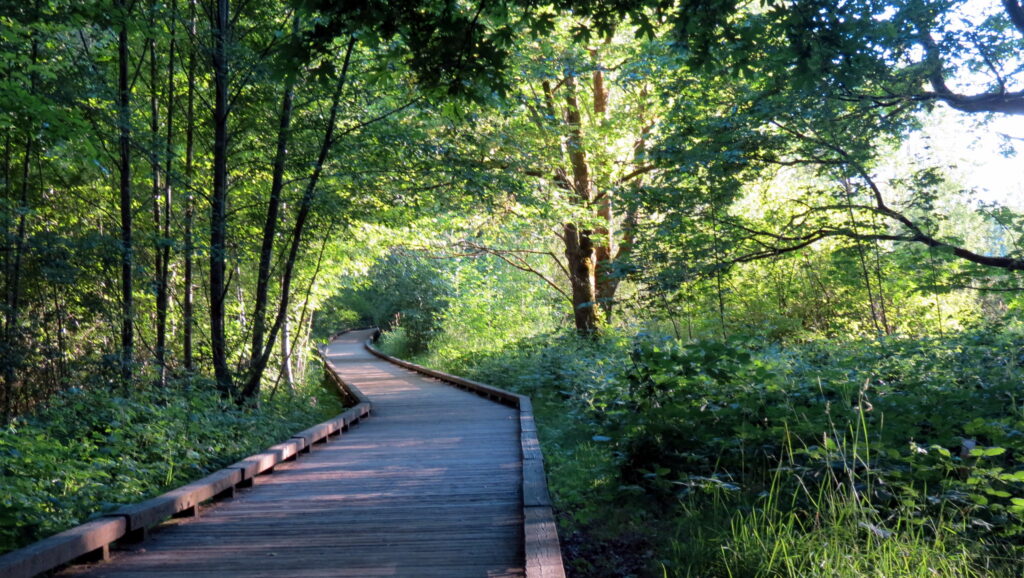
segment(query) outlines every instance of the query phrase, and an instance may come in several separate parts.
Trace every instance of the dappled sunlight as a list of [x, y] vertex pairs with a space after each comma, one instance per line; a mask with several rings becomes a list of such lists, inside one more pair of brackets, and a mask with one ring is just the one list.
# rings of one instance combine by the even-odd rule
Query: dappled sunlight
[[435, 576], [445, 578], [459, 576], [522, 577], [522, 471], [517, 411], [365, 356], [359, 340], [333, 342], [327, 357], [341, 377], [368, 395], [374, 409], [343, 434], [269, 473], [255, 478], [253, 488], [193, 519], [164, 529], [141, 550], [103, 568], [104, 575], [147, 575], [159, 572], [189, 574], [216, 569], [247, 568], [283, 576]]

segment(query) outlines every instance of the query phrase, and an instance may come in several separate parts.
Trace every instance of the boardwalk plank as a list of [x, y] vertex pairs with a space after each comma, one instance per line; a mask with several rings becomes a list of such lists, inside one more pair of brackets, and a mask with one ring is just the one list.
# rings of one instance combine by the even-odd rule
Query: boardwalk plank
[[326, 354], [345, 382], [355, 385], [373, 402], [372, 413], [351, 427], [346, 435], [333, 439], [296, 462], [277, 464], [274, 475], [254, 477], [254, 488], [204, 510], [202, 516], [165, 527], [133, 550], [115, 553], [112, 562], [67, 570], [65, 575], [101, 577], [282, 577], [406, 576], [419, 578], [518, 577], [525, 576], [520, 451], [518, 411], [378, 360], [360, 347], [369, 333], [352, 332], [326, 348]]

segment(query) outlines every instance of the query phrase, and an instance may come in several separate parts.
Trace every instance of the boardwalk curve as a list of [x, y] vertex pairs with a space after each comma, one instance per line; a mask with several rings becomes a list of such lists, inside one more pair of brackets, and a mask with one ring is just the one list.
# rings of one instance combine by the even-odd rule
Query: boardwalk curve
[[362, 345], [371, 331], [347, 332], [324, 349], [325, 356], [341, 378], [359, 389], [373, 402], [373, 413], [338, 440], [315, 448], [312, 455], [279, 468], [275, 475], [255, 477], [254, 489], [210, 506], [202, 515], [161, 530], [133, 550], [118, 553], [111, 562], [69, 569], [65, 575], [122, 577], [129, 576], [272, 576], [316, 577], [337, 576], [482, 577], [562, 575], [558, 552], [549, 553], [559, 564], [528, 569], [524, 555], [524, 526], [528, 538], [532, 522], [552, 527], [550, 519], [534, 520], [534, 508], [524, 508], [523, 487], [524, 439], [520, 424], [521, 411], [455, 388], [373, 357]]

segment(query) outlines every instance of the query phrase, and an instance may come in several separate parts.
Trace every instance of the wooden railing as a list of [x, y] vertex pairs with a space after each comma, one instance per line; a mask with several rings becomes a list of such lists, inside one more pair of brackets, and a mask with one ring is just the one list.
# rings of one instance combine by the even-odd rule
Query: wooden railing
[[257, 476], [273, 473], [279, 463], [296, 460], [299, 455], [310, 452], [314, 445], [328, 442], [330, 438], [341, 434], [370, 413], [372, 405], [357, 388], [344, 382], [324, 358], [326, 377], [335, 387], [339, 395], [351, 407], [336, 417], [295, 434], [289, 439], [239, 461], [196, 481], [146, 501], [123, 507], [95, 520], [75, 527], [25, 547], [0, 556], [0, 578], [29, 578], [71, 563], [104, 560], [109, 557], [110, 546], [117, 542], [136, 542], [144, 538], [148, 529], [171, 517], [197, 516], [199, 503], [233, 496], [236, 488], [250, 487]]
[[379, 335], [379, 331], [372, 340], [366, 342], [365, 347], [377, 357], [422, 374], [429, 376], [519, 410], [520, 440], [522, 463], [523, 525], [527, 578], [564, 578], [565, 574], [553, 511], [545, 473], [544, 464], [530, 398], [499, 388], [429, 368], [385, 354], [373, 346], [373, 342]]

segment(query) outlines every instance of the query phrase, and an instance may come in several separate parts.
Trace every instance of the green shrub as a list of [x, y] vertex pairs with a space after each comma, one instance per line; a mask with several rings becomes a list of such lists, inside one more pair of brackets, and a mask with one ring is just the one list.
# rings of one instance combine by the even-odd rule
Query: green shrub
[[[580, 576], [654, 575], [731, 576], [936, 575], [1020, 575], [1019, 541], [1024, 535], [1024, 413], [1019, 388], [1024, 360], [1024, 336], [1014, 329], [986, 327], [952, 336], [814, 342], [785, 349], [748, 339], [682, 341], [647, 335], [627, 337], [610, 332], [597, 341], [556, 333], [521, 339], [490, 353], [431, 355], [431, 364], [533, 396], [570, 572]], [[650, 555], [621, 556], [627, 546]]]
[[105, 388], [69, 390], [55, 397], [49, 405], [36, 413], [12, 421], [0, 431], [0, 552], [16, 548], [83, 522], [120, 505], [141, 501], [187, 482], [289, 437], [293, 433], [338, 413], [342, 407], [334, 393], [321, 387], [318, 381], [303, 385], [297, 396], [280, 396], [255, 408], [241, 408], [223, 399], [209, 382], [180, 381], [165, 389], [148, 386], [117, 392]]

